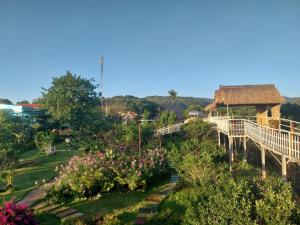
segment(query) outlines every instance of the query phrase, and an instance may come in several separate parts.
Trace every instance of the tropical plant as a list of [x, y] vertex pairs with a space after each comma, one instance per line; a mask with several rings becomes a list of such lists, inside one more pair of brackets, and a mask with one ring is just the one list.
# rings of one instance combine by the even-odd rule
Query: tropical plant
[[8, 202], [6, 202], [4, 206], [0, 208], [0, 224], [7, 225], [37, 225], [37, 223], [35, 219], [31, 210], [24, 204], [17, 204], [12, 201]]
[[39, 150], [44, 151], [49, 155], [50, 154], [54, 153], [54, 149], [53, 145], [55, 136], [54, 135], [52, 132], [45, 132], [41, 131], [37, 133], [35, 137], [35, 143]]

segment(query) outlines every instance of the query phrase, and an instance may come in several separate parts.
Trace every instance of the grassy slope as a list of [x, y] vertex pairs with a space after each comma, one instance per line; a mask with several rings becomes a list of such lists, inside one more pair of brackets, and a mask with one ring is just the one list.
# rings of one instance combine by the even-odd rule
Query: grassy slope
[[5, 195], [0, 195], [0, 205], [2, 202], [4, 196], [6, 200], [13, 198], [17, 201], [21, 199], [28, 191], [32, 190], [35, 186], [35, 181], [40, 181], [44, 179], [47, 180], [52, 179], [56, 175], [55, 168], [58, 165], [66, 163], [74, 154], [82, 154], [82, 152], [76, 151], [58, 151], [54, 156], [48, 156], [44, 153], [36, 150], [32, 150], [24, 153], [20, 156], [21, 162], [24, 160], [24, 162], [33, 161], [29, 164], [25, 165], [22, 167], [16, 170], [14, 178], [14, 184], [15, 188], [13, 193]]
[[169, 181], [169, 177], [164, 178], [160, 178], [154, 183], [146, 189], [146, 191], [122, 193], [113, 193], [109, 195], [103, 197], [98, 200], [89, 200], [77, 203], [72, 204], [71, 206], [79, 211], [91, 216], [100, 215], [104, 215], [113, 213], [117, 213], [121, 223], [125, 225], [132, 224], [137, 214], [138, 209], [143, 206], [145, 202], [144, 199], [150, 194], [156, 191], [160, 187], [164, 186]]

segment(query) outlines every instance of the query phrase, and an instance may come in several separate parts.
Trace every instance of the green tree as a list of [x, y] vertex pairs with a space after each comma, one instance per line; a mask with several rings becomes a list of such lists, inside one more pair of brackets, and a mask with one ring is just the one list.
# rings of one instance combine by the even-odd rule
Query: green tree
[[97, 106], [99, 106], [99, 100], [95, 91], [96, 87], [93, 83], [94, 81], [93, 79], [89, 80], [81, 77], [81, 76], [74, 75], [68, 72], [64, 76], [58, 77], [53, 78], [52, 85], [49, 89], [45, 89], [42, 101], [44, 106], [51, 114], [56, 120], [60, 121], [62, 125], [69, 127], [76, 131], [88, 125], [91, 121], [91, 115], [98, 112]]
[[172, 90], [168, 91], [170, 99], [171, 99], [171, 101], [173, 109], [175, 109], [175, 102], [178, 94], [174, 89], [170, 89]]
[[9, 99], [0, 98], [0, 104], [14, 105], [13, 104]]
[[26, 100], [21, 100], [23, 101], [19, 101], [15, 104], [19, 105], [17, 104], [30, 104], [30, 102]]

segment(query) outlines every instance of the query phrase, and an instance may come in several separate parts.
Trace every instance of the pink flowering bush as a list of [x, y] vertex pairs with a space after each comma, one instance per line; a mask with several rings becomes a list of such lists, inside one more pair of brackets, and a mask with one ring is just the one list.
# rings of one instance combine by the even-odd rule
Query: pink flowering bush
[[56, 202], [65, 202], [83, 198], [90, 198], [96, 196], [100, 196], [101, 193], [108, 192], [114, 189], [128, 190], [132, 191], [138, 188], [144, 188], [151, 177], [164, 171], [166, 167], [165, 156], [165, 151], [156, 149], [154, 150], [146, 150], [139, 160], [138, 155], [121, 152], [116, 153], [112, 151], [108, 151], [106, 154], [100, 152], [94, 153], [89, 153], [82, 157], [74, 156], [67, 165], [57, 168], [59, 174], [54, 185], [48, 191], [48, 197]]
[[0, 224], [3, 225], [37, 225], [37, 223], [35, 220], [31, 210], [24, 204], [16, 204], [12, 201], [8, 201], [10, 202], [6, 202], [4, 206], [0, 208]]
[[145, 187], [150, 178], [164, 171], [166, 167], [165, 157], [164, 154], [164, 150], [154, 149], [156, 150], [149, 150], [144, 154], [142, 156], [140, 160], [137, 156], [132, 156], [124, 154], [119, 159], [120, 163], [117, 164], [114, 168], [115, 173], [117, 175], [115, 179], [120, 185], [126, 186], [132, 191], [139, 187]]

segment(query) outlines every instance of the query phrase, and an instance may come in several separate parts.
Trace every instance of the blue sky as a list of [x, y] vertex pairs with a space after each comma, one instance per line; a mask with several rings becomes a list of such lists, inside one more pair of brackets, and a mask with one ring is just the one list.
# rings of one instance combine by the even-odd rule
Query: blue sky
[[129, 94], [141, 97], [151, 95], [167, 95], [167, 90], [174, 89], [182, 96], [211, 97], [220, 84], [244, 84], [275, 83], [284, 96], [300, 96], [300, 1], [252, 0], [187, 1], [173, 0], [122, 0], [96, 1], [84, 0], [80, 1], [52, 0], [45, 1], [35, 0], [0, 0], [0, 97], [8, 98], [14, 101], [39, 97], [42, 87], [49, 87], [52, 77], [62, 75], [68, 70], [89, 78], [94, 77], [99, 84], [99, 59], [102, 54], [105, 58], [104, 73], [104, 94], [108, 96]]

